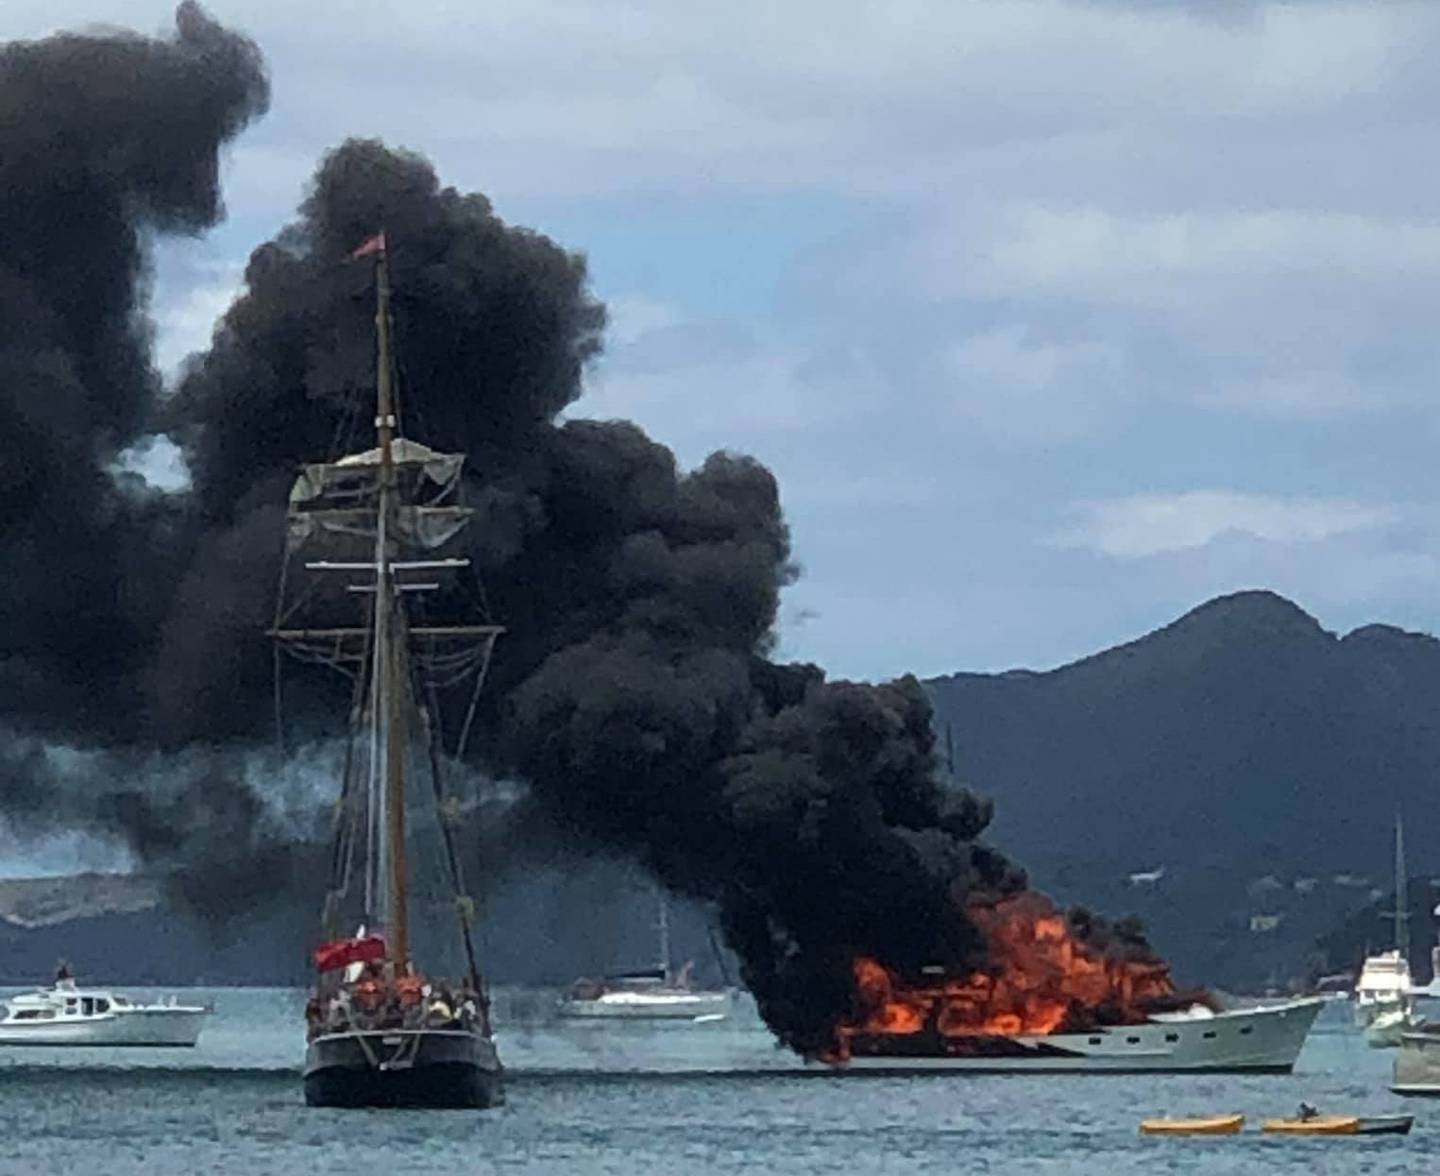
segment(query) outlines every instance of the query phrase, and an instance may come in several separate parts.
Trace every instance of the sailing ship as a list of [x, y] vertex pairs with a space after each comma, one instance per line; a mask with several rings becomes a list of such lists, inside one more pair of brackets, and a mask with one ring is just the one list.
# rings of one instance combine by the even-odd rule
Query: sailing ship
[[[374, 257], [376, 313], [375, 447], [303, 469], [290, 493], [285, 563], [272, 635], [279, 650], [342, 671], [354, 682], [320, 945], [314, 954], [318, 977], [306, 1009], [305, 1100], [311, 1106], [379, 1106], [490, 1107], [503, 1101], [502, 1071], [472, 934], [473, 906], [466, 897], [451, 827], [455, 811], [442, 786], [445, 756], [460, 759], [499, 626], [443, 622], [431, 615], [466, 597], [461, 576], [470, 561], [448, 555], [473, 518], [459, 502], [463, 455], [439, 452], [402, 435], [394, 387], [388, 266], [384, 233], [358, 248], [351, 258]], [[429, 769], [434, 808], [428, 824], [441, 842], [455, 901], [466, 978], [455, 984], [425, 978], [412, 957], [408, 842], [419, 800], [410, 784], [423, 761]], [[440, 690], [472, 682], [469, 711], [456, 748], [444, 747]], [[303, 561], [303, 577], [290, 565]]]
[[723, 1020], [730, 1013], [733, 996], [728, 989], [710, 990], [696, 988], [692, 982], [690, 964], [678, 970], [673, 967], [668, 909], [664, 894], [657, 888], [658, 917], [656, 927], [659, 937], [657, 962], [655, 968], [612, 975], [599, 982], [586, 979], [577, 980], [558, 1004], [561, 1017], [598, 1019], [681, 1020], [704, 1022]]
[[1407, 890], [1402, 821], [1397, 812], [1395, 827], [1395, 907], [1391, 914], [1394, 920], [1394, 949], [1366, 957], [1355, 987], [1355, 1019], [1368, 1044], [1376, 1048], [1393, 1048], [1400, 1045], [1403, 1034], [1414, 1026], [1417, 1020], [1412, 994], [1413, 984], [1408, 962], [1407, 908]]

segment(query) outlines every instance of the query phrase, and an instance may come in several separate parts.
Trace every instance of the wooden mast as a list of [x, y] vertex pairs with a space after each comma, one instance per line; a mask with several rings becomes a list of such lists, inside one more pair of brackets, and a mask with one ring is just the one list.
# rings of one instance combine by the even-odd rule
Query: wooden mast
[[390, 529], [396, 489], [392, 448], [397, 424], [394, 406], [390, 330], [388, 262], [382, 233], [376, 263], [377, 312], [377, 426], [381, 463], [381, 478], [378, 531], [382, 538], [378, 561], [376, 636], [383, 644], [382, 697], [376, 700], [386, 725], [386, 754], [385, 777], [389, 908], [387, 929], [391, 959], [397, 976], [409, 971], [408, 899], [404, 761], [406, 745], [406, 729], [402, 690], [408, 670], [399, 648], [402, 624], [398, 607], [387, 535]]

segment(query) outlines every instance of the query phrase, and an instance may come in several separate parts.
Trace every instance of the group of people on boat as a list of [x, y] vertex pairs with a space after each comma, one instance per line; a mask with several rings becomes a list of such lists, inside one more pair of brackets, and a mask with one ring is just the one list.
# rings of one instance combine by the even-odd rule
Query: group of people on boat
[[343, 983], [327, 996], [313, 992], [305, 1010], [309, 1037], [357, 1029], [473, 1029], [481, 1015], [480, 997], [469, 982], [454, 987], [444, 978], [432, 982], [411, 972], [395, 975], [378, 961], [366, 964], [352, 982]]

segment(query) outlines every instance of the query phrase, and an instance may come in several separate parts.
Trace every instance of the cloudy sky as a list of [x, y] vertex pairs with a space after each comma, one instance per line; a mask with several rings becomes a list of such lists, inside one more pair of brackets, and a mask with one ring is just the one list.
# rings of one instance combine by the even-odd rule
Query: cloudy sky
[[[1378, 619], [1430, 631], [1440, 619], [1440, 343], [1439, 6], [1432, 3], [1161, 3], [927, 0], [750, 2], [411, 0], [409, 4], [213, 0], [212, 13], [256, 38], [272, 63], [273, 112], [235, 145], [226, 167], [229, 222], [207, 237], [163, 250], [155, 303], [163, 365], [204, 344], [251, 248], [287, 220], [320, 153], [350, 134], [375, 135], [430, 155], [448, 183], [489, 194], [502, 215], [586, 252], [614, 325], [576, 414], [633, 417], [691, 464], [718, 447], [751, 451], [778, 471], [804, 577], [787, 595], [780, 651], [852, 676], [1054, 665], [1139, 634], [1218, 592], [1259, 585], [1287, 594], [1336, 630]], [[166, 0], [6, 0], [0, 39], [107, 21], [158, 33], [173, 25]]]

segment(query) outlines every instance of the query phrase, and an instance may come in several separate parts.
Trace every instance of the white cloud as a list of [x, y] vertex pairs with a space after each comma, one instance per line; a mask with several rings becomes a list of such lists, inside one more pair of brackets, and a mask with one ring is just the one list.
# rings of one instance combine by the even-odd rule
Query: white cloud
[[675, 450], [687, 462], [698, 461], [711, 450], [728, 446], [751, 447], [758, 438], [805, 428], [821, 411], [816, 392], [798, 376], [805, 357], [788, 351], [762, 349], [746, 354], [710, 356], [701, 352], [663, 364], [628, 365], [619, 357], [600, 366], [588, 379], [586, 393], [573, 409], [573, 415], [605, 419], [620, 418], [637, 420]]
[[1196, 490], [1177, 493], [1149, 493], [1078, 503], [1074, 509], [1079, 521], [1054, 539], [1059, 546], [1087, 548], [1115, 558], [1136, 558], [1203, 547], [1220, 537], [1233, 534], [1277, 544], [1309, 543], [1385, 526], [1400, 517], [1393, 505], [1375, 505], [1339, 498], [1284, 497], [1219, 490]]
[[177, 289], [170, 283], [162, 283], [158, 292], [154, 314], [156, 325], [155, 359], [160, 371], [168, 378], [174, 377], [184, 359], [192, 353], [208, 349], [215, 325], [232, 303], [244, 284], [244, 264], [236, 261], [218, 261], [206, 264], [185, 276], [186, 285]]
[[[1200, 124], [1249, 119], [1321, 118], [1376, 90], [1427, 86], [1424, 46], [1437, 22], [1426, 6], [1329, 3], [1254, 5], [1238, 18], [1215, 20], [1213, 1], [1165, 8], [1044, 0], [1010, 4], [978, 0], [912, 0], [897, 6], [841, 0], [738, 0], [720, 10], [648, 0], [538, 0], [524, 5], [438, 0], [409, 4], [402, 19], [378, 1], [296, 7], [276, 0], [213, 0], [216, 17], [252, 33], [275, 63], [276, 111], [312, 149], [352, 132], [385, 134], [447, 156], [460, 145], [484, 161], [486, 190], [605, 191], [656, 180], [769, 185], [822, 182], [851, 190], [920, 190], [946, 171], [964, 170], [967, 153], [1008, 141], [1162, 127], [1173, 138]], [[14, 0], [0, 22], [0, 36], [32, 36], [100, 18], [157, 30], [171, 23], [171, 0]]]
[[1044, 342], [1021, 326], [1011, 324], [965, 338], [943, 351], [942, 364], [953, 382], [954, 406], [962, 416], [999, 436], [1037, 440], [1078, 436], [1096, 430], [1110, 415], [1112, 403], [1120, 393], [1123, 355], [1115, 345], [1098, 342]]
[[1320, 420], [1360, 413], [1375, 412], [1413, 401], [1415, 397], [1376, 376], [1365, 380], [1343, 371], [1297, 371], [1237, 377], [1217, 387], [1203, 390], [1196, 401], [1205, 407], [1235, 411], [1255, 416], [1301, 420]]
[[941, 255], [943, 265], [928, 267], [941, 292], [982, 296], [1054, 297], [1088, 303], [1183, 309], [1194, 302], [1232, 293], [1238, 284], [1386, 283], [1440, 282], [1440, 221], [1421, 222], [1348, 213], [1279, 208], [1257, 211], [1120, 212], [1098, 207], [1063, 207], [1026, 204], [1007, 208], [980, 222], [968, 217], [946, 226], [924, 226], [908, 257]]
[[182, 451], [166, 434], [147, 437], [119, 454], [115, 462], [116, 472], [140, 475], [152, 488], [167, 492], [177, 492], [187, 489], [191, 482], [191, 473]]
[[639, 292], [627, 292], [605, 298], [608, 315], [606, 335], [607, 345], [624, 347], [636, 342], [651, 332], [680, 323], [682, 317], [672, 306]]

